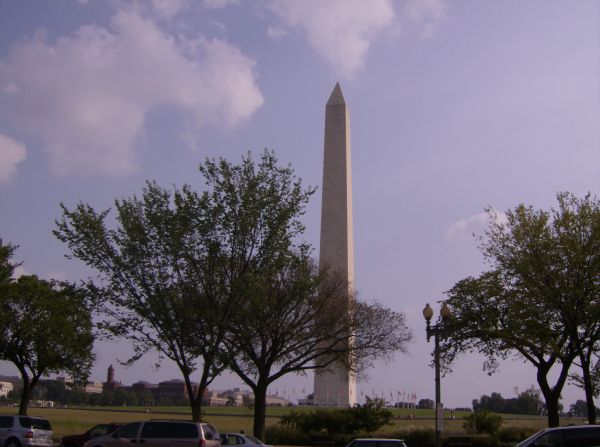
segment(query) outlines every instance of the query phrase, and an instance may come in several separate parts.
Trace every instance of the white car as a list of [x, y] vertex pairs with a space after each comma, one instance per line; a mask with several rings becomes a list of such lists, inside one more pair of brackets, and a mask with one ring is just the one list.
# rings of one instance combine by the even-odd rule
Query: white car
[[265, 444], [262, 441], [255, 437], [241, 433], [223, 433], [220, 435], [221, 439], [221, 446], [233, 446], [256, 447], [273, 447]]
[[53, 434], [52, 428], [50, 423], [47, 419], [36, 417], [24, 416], [0, 415], [0, 446], [9, 447], [49, 447], [53, 446], [53, 442], [52, 438]]

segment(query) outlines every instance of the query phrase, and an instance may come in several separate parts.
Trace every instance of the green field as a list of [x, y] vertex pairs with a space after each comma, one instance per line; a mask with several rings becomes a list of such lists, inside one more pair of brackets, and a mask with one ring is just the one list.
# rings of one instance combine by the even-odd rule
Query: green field
[[[81, 433], [97, 423], [116, 422], [129, 422], [157, 418], [180, 419], [190, 419], [190, 413], [187, 407], [153, 407], [152, 412], [148, 413], [145, 407], [92, 407], [85, 408], [50, 409], [42, 408], [30, 408], [28, 415], [45, 417], [52, 423], [55, 441], [59, 441], [63, 435]], [[204, 420], [216, 426], [220, 432], [236, 432], [243, 430], [247, 433], [252, 433], [252, 412], [247, 408], [238, 408], [224, 407], [206, 409]], [[393, 424], [383, 428], [380, 433], [392, 433], [398, 430], [410, 430], [427, 428], [434, 429], [434, 422], [432, 410], [391, 409], [394, 414]], [[517, 426], [532, 427], [538, 429], [546, 428], [546, 417], [503, 416], [504, 421], [503, 427]], [[279, 417], [292, 411], [311, 411], [306, 407], [272, 407], [268, 409], [267, 425], [275, 424], [279, 421]], [[444, 432], [449, 433], [464, 433], [462, 426], [464, 413], [457, 413], [454, 420], [445, 420]], [[561, 424], [568, 424], [585, 423], [581, 418], [561, 418]], [[14, 407], [0, 407], [0, 413], [14, 414], [18, 410]]]

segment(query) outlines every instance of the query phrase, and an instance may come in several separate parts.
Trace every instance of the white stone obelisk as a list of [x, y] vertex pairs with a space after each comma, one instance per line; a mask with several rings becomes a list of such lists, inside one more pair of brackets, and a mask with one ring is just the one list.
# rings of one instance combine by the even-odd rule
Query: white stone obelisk
[[[352, 203], [351, 151], [350, 138], [350, 116], [338, 82], [334, 88], [326, 105], [325, 122], [324, 154], [320, 246], [320, 268], [327, 268], [347, 281], [349, 300], [354, 289], [354, 265]], [[352, 406], [357, 402], [356, 385], [353, 377], [342, 366], [332, 369], [315, 371], [314, 392], [314, 405], [341, 406]]]

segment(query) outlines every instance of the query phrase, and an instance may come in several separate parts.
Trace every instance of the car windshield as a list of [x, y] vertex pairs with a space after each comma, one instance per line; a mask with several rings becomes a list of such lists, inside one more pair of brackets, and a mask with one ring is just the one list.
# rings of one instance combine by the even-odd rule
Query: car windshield
[[257, 438], [254, 437], [249, 435], [245, 435], [246, 438], [255, 444], [261, 445], [264, 444], [262, 441]]
[[37, 429], [44, 430], [51, 430], [51, 426], [48, 420], [39, 418], [35, 418], [27, 417], [20, 416], [19, 419], [20, 425], [25, 428]]
[[523, 442], [518, 443], [515, 447], [523, 447], [529, 444], [533, 439], [537, 438], [540, 434], [540, 432], [538, 432], [522, 441]]

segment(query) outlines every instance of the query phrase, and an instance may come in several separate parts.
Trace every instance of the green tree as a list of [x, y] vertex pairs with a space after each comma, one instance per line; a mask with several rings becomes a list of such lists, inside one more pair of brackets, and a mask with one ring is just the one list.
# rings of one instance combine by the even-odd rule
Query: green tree
[[[291, 242], [304, 228], [297, 218], [304, 212], [303, 207], [314, 190], [302, 188], [300, 181], [294, 179], [291, 168], [280, 168], [272, 152], [265, 151], [257, 165], [248, 155], [239, 166], [223, 160], [207, 160], [199, 168], [208, 189], [200, 195], [187, 186], [171, 193], [152, 182], [147, 183], [140, 200], [135, 197], [116, 201], [117, 227], [110, 230], [105, 221], [109, 211], [97, 212], [89, 205], [79, 204], [72, 212], [63, 205], [63, 218], [57, 222], [56, 236], [68, 245], [73, 255], [95, 269], [99, 276], [88, 286], [100, 313], [105, 317], [100, 326], [113, 335], [129, 338], [137, 351], [130, 361], [135, 361], [151, 348], [177, 364], [186, 382], [193, 418], [199, 421], [204, 390], [225, 367], [222, 355], [223, 339], [235, 321], [245, 321], [244, 317], [234, 316], [249, 308], [239, 303], [248, 298], [248, 285], [257, 278], [266, 278], [265, 270], [274, 271], [281, 259], [291, 256]], [[202, 361], [199, 385], [194, 396], [190, 376], [198, 366], [198, 357]]]
[[[480, 249], [492, 269], [475, 278], [471, 277], [459, 281], [447, 294], [455, 316], [448, 324], [448, 336], [442, 347], [448, 361], [464, 351], [478, 350], [487, 356], [485, 366], [490, 372], [496, 369], [498, 359], [516, 355], [536, 367], [536, 379], [546, 402], [549, 426], [556, 426], [559, 422], [559, 398], [575, 358], [580, 361], [588, 406], [593, 407], [593, 388], [590, 371], [592, 355], [599, 339], [600, 306], [598, 306], [600, 291], [600, 206], [597, 199], [588, 195], [580, 200], [569, 193], [557, 194], [558, 208], [546, 211], [520, 205], [506, 213], [506, 222], [492, 221], [481, 241]], [[549, 374], [553, 368], [557, 370], [555, 374]], [[551, 377], [555, 377], [554, 384], [550, 383]]]
[[515, 413], [521, 414], [536, 415], [540, 415], [544, 410], [544, 405], [540, 395], [540, 391], [536, 389], [535, 390], [533, 386], [520, 393], [516, 399], [516, 409]]
[[352, 300], [348, 307], [348, 283], [323, 270], [318, 272], [310, 258], [311, 248], [299, 240], [304, 230], [300, 219], [314, 188], [304, 188], [290, 167], [279, 167], [273, 154], [265, 151], [258, 165], [246, 157], [240, 165], [233, 165], [224, 160], [206, 163], [200, 168], [211, 188], [211, 199], [221, 212], [223, 256], [230, 261], [228, 277], [232, 278], [231, 299], [236, 305], [225, 340], [228, 351], [228, 366], [254, 391], [254, 435], [261, 439], [265, 437], [266, 396], [269, 385], [286, 374], [327, 367], [337, 363], [356, 371], [363, 369], [376, 358], [404, 349], [411, 337], [403, 316], [377, 304]]
[[32, 392], [43, 374], [58, 373], [67, 373], [77, 380], [85, 380], [93, 363], [94, 357], [92, 350], [94, 340], [91, 317], [84, 296], [73, 286], [68, 283], [42, 280], [32, 275], [22, 276], [15, 281], [11, 278], [15, 265], [9, 261], [16, 247], [5, 245], [0, 242], [0, 268], [3, 280], [0, 285], [0, 359], [12, 362], [19, 371], [23, 384], [19, 409], [19, 415], [26, 415]]
[[586, 402], [583, 400], [577, 400], [575, 403], [570, 406], [570, 412], [573, 416], [578, 417], [587, 417], [588, 413], [587, 406]]
[[[193, 419], [198, 422], [201, 418], [202, 397], [206, 389], [225, 367], [221, 359], [222, 340], [226, 331], [231, 307], [228, 301], [229, 279], [223, 266], [228, 260], [221, 255], [218, 234], [220, 214], [206, 193], [199, 195], [186, 185], [172, 192], [148, 181], [141, 198], [133, 197], [115, 201], [118, 221], [113, 229], [105, 221], [109, 211], [97, 212], [89, 205], [80, 203], [72, 212], [62, 205], [63, 215], [54, 233], [63, 242], [67, 244], [75, 257], [83, 261], [97, 272], [97, 276], [87, 287], [95, 305], [95, 309], [102, 318], [98, 326], [112, 336], [125, 338], [132, 342], [134, 354], [126, 363], [133, 363], [150, 350], [158, 351], [161, 358], [168, 358], [178, 366], [185, 382]], [[200, 369], [199, 387], [192, 386], [192, 374]]]
[[[264, 440], [267, 387], [285, 374], [302, 372], [317, 367], [326, 367], [342, 360], [356, 368], [364, 366], [377, 355], [403, 348], [411, 337], [402, 316], [375, 304], [353, 303], [350, 319], [337, 312], [324, 312], [341, 299], [347, 303], [347, 284], [324, 271], [318, 272], [310, 260], [311, 248], [298, 240], [305, 229], [299, 219], [303, 213], [314, 188], [304, 188], [290, 167], [279, 167], [273, 154], [266, 151], [256, 165], [249, 156], [239, 165], [233, 165], [222, 159], [217, 162], [208, 161], [200, 168], [209, 188], [209, 199], [219, 217], [218, 237], [227, 277], [230, 281], [230, 302], [235, 304], [235, 312], [230, 315], [228, 332], [225, 339], [228, 350], [228, 365], [254, 392], [254, 434]], [[355, 340], [350, 351], [347, 342], [351, 337]]]

